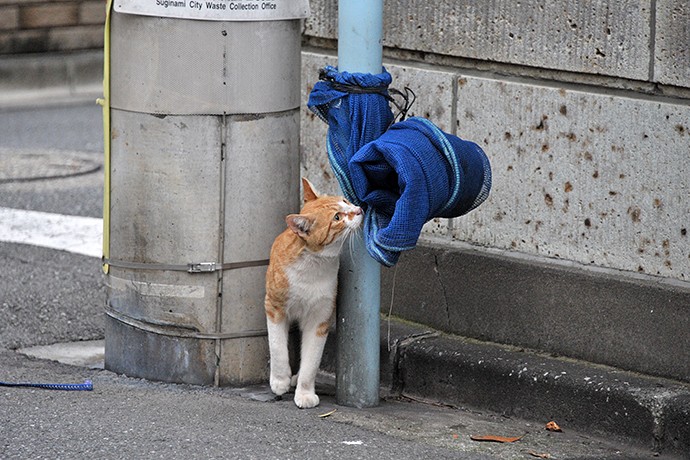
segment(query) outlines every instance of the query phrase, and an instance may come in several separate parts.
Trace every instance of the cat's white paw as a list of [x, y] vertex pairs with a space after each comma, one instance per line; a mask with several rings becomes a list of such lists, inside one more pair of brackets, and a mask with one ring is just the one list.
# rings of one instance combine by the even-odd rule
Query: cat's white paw
[[279, 396], [284, 394], [290, 390], [291, 386], [291, 377], [285, 377], [279, 378], [271, 376], [270, 381], [270, 386], [273, 393]]
[[292, 387], [296, 387], [297, 386], [298, 378], [298, 374], [296, 374], [292, 377], [291, 381], [291, 385]]
[[310, 393], [297, 391], [295, 395], [294, 400], [295, 404], [300, 408], [305, 409], [312, 408], [318, 406], [320, 401], [318, 396], [314, 392]]

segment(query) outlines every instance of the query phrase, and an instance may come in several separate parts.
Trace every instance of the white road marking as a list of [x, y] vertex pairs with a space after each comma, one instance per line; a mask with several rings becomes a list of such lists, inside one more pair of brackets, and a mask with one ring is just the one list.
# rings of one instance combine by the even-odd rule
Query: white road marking
[[0, 241], [14, 243], [26, 244], [60, 250], [100, 258], [102, 254], [102, 236], [103, 224], [102, 219], [89, 217], [65, 215], [0, 207]]

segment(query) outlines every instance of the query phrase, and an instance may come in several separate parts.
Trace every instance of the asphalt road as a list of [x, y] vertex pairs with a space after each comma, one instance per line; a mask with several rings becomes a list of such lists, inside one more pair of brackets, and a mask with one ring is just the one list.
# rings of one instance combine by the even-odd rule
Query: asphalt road
[[[103, 318], [102, 311], [105, 294], [98, 260], [65, 252], [23, 245], [0, 243], [0, 318], [0, 348], [14, 348], [70, 341], [103, 338]], [[101, 108], [95, 104], [41, 108], [37, 107], [0, 111], [0, 151], [24, 155], [31, 161], [31, 156], [40, 153], [50, 157], [57, 166], [77, 151], [102, 165], [102, 127]], [[0, 207], [34, 210], [61, 214], [102, 217], [102, 169], [90, 174], [47, 180], [23, 181], [26, 171], [9, 174], [5, 183], [0, 182]], [[0, 159], [0, 170], [11, 170], [6, 160]], [[39, 157], [36, 162], [45, 162], [45, 157]]]
[[[378, 408], [361, 410], [336, 406], [327, 384], [320, 408], [299, 411], [289, 399], [275, 400], [265, 386], [250, 389], [210, 388], [149, 382], [108, 372], [27, 357], [14, 351], [19, 347], [103, 338], [103, 308], [105, 293], [99, 259], [62, 251], [6, 242], [0, 245], [0, 381], [64, 382], [77, 383], [90, 378], [94, 384], [93, 392], [67, 392], [20, 388], [0, 388], [0, 459], [164, 458], [336, 459], [429, 459], [536, 458], [529, 453], [549, 453], [552, 458], [650, 458], [619, 443], [595, 439], [573, 432], [555, 434], [545, 431], [541, 425], [491, 414], [388, 398]], [[74, 158], [75, 153], [99, 163], [102, 158], [101, 108], [92, 103], [43, 108], [33, 107], [0, 111], [0, 152], [25, 153], [27, 162], [43, 166], [46, 155], [58, 166]], [[80, 216], [102, 217], [102, 169], [69, 177], [52, 178], [22, 177], [0, 181], [0, 206]], [[478, 443], [468, 437], [480, 434], [526, 437], [513, 444]], [[0, 155], [0, 172], [9, 177], [16, 168]], [[333, 409], [338, 411], [327, 417], [319, 417]]]
[[[103, 134], [101, 108], [96, 103], [70, 106], [0, 110], [0, 151], [31, 155], [39, 153], [51, 155], [57, 164], [70, 158], [76, 152], [88, 157], [102, 165], [103, 149]], [[56, 180], [1, 183], [0, 206], [84, 216], [102, 217], [102, 172]]]

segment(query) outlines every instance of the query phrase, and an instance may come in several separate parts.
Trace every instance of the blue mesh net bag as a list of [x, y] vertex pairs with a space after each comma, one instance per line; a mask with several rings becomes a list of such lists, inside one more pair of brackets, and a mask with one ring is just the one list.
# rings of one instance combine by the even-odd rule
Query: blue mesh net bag
[[326, 67], [310, 95], [308, 106], [329, 125], [327, 144], [329, 160], [344, 193], [349, 200], [365, 209], [364, 237], [367, 249], [371, 256], [386, 267], [396, 264], [401, 252], [415, 247], [424, 223], [436, 217], [459, 217], [480, 205], [488, 197], [491, 186], [491, 170], [488, 158], [479, 145], [442, 131], [427, 119], [415, 117], [396, 123], [389, 105], [388, 85], [392, 82], [387, 71], [377, 75], [340, 73], [334, 67]]
[[355, 194], [350, 182], [348, 166], [349, 161], [357, 150], [369, 142], [378, 138], [386, 131], [394, 119], [387, 97], [387, 89], [392, 80], [391, 75], [385, 71], [380, 74], [370, 74], [338, 72], [336, 68], [328, 66], [321, 71], [321, 81], [316, 83], [309, 96], [308, 107], [324, 121], [328, 124], [327, 150], [330, 163], [343, 192], [347, 199], [359, 206], [363, 204]]

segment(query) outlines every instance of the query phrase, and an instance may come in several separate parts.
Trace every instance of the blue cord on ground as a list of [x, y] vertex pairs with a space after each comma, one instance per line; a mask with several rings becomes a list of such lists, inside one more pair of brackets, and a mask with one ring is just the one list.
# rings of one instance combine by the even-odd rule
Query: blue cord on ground
[[20, 383], [0, 382], [0, 387], [19, 387], [38, 388], [54, 390], [71, 391], [93, 391], [93, 386], [92, 381], [87, 379], [83, 384], [71, 384], [49, 383], [25, 383], [27, 382]]

